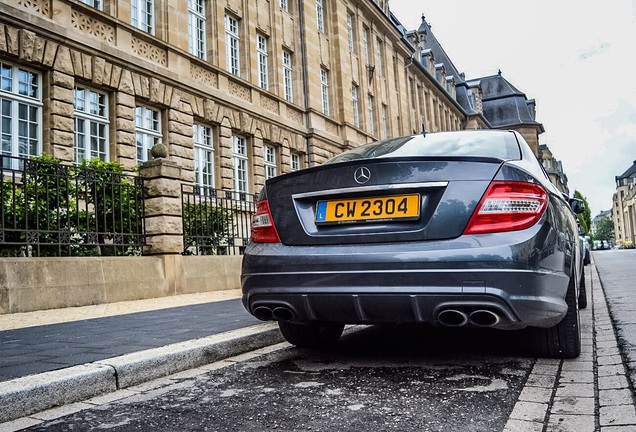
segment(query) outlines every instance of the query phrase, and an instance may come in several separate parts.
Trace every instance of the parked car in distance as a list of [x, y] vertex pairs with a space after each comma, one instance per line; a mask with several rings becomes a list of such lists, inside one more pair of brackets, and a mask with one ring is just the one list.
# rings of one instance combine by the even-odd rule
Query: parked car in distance
[[583, 202], [573, 199], [567, 200], [551, 182], [524, 138], [515, 131], [480, 130], [431, 133], [397, 138], [364, 145], [334, 157], [322, 165], [268, 179], [258, 198], [250, 240], [243, 257], [241, 281], [244, 307], [259, 320], [276, 320], [284, 337], [294, 345], [319, 348], [338, 342], [345, 324], [420, 323], [454, 327], [489, 327], [506, 330], [530, 328], [528, 343], [538, 356], [564, 358], [578, 357], [581, 345], [579, 319], [580, 282], [583, 276], [583, 259], [575, 214], [583, 211]]
[[580, 225], [579, 228], [579, 234], [581, 242], [583, 253], [584, 258], [583, 259], [583, 264], [586, 265], [590, 264], [591, 260], [590, 253], [589, 236], [586, 236], [584, 230]]
[[628, 240], [623, 243], [623, 248], [626, 249], [634, 249], [635, 247], [634, 242]]
[[593, 250], [605, 250], [610, 249], [610, 247], [609, 242], [608, 242], [605, 240], [594, 240], [593, 245]]

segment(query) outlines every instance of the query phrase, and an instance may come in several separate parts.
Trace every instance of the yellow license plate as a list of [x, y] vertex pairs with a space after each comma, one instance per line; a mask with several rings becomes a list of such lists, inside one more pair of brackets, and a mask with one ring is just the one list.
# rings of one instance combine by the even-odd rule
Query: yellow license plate
[[420, 214], [420, 194], [410, 194], [408, 195], [403, 195], [376, 197], [370, 197], [355, 199], [346, 199], [318, 201], [316, 209], [316, 223], [322, 223], [354, 222], [365, 221], [388, 221], [407, 218], [414, 219], [418, 218]]

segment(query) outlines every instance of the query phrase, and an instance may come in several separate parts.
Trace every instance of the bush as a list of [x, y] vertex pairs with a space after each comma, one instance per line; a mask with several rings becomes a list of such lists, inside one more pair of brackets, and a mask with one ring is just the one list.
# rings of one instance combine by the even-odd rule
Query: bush
[[210, 201], [204, 201], [197, 203], [184, 203], [183, 208], [183, 221], [185, 254], [214, 255], [228, 255], [228, 250], [227, 240], [234, 227], [233, 211], [225, 208], [214, 206]]
[[2, 180], [2, 228], [4, 235], [0, 255], [5, 256], [31, 255], [34, 248], [36, 256], [75, 256], [140, 254], [143, 230], [143, 203], [142, 190], [123, 174], [123, 166], [113, 162], [104, 162], [98, 159], [84, 160], [80, 166], [63, 165], [59, 159], [44, 154], [24, 162], [23, 176], [15, 175], [13, 181]]

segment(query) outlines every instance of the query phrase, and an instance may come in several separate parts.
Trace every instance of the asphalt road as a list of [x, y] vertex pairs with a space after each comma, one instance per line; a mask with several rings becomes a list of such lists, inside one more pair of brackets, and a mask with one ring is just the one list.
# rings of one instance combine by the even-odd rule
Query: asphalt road
[[370, 328], [346, 335], [334, 351], [327, 353], [286, 347], [274, 352], [181, 381], [156, 393], [151, 391], [142, 396], [131, 397], [97, 408], [89, 409], [31, 428], [36, 431], [106, 430], [129, 431], [147, 430], [160, 431], [262, 431], [266, 430], [303, 431], [333, 430], [342, 431], [448, 431], [477, 432], [502, 431], [536, 359], [520, 356], [513, 339], [504, 332], [481, 330], [471, 331], [409, 326], [408, 327]]
[[635, 249], [629, 250], [614, 250], [594, 251], [593, 256], [607, 301], [610, 313], [616, 329], [620, 347], [629, 368], [632, 384], [636, 383], [636, 253]]

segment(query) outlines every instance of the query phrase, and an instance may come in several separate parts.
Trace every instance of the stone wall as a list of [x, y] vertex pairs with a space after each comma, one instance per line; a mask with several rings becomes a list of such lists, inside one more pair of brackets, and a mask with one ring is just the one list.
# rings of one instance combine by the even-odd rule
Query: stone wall
[[202, 292], [236, 289], [240, 288], [241, 256], [195, 256], [166, 255], [147, 257], [15, 258], [0, 258], [0, 314], [90, 305]]

